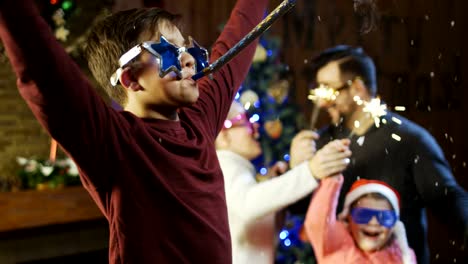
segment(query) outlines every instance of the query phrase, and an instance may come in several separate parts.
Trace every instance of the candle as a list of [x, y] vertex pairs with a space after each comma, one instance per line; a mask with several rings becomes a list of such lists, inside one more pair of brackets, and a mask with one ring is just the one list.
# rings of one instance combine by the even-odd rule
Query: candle
[[57, 146], [57, 142], [56, 140], [52, 138], [51, 141], [50, 150], [50, 154], [49, 159], [51, 162], [55, 162], [56, 158]]

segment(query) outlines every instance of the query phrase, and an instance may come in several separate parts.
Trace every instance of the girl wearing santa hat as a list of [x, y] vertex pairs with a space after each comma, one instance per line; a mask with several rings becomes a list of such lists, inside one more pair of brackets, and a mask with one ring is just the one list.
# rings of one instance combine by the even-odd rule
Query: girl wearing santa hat
[[336, 215], [337, 201], [343, 181], [343, 175], [322, 179], [319, 188], [311, 201], [305, 220], [305, 229], [308, 237], [311, 242], [319, 264], [334, 263], [351, 263], [374, 264], [380, 263], [391, 264], [395, 263], [410, 264], [417, 263], [413, 250], [408, 246], [404, 225], [399, 219], [400, 206], [399, 193], [383, 181], [360, 179], [354, 183], [345, 198], [344, 208], [337, 220]]

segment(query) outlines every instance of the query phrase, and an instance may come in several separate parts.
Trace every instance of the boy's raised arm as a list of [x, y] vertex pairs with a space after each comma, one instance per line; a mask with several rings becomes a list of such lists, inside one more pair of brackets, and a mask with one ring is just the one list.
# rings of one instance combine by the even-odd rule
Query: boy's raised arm
[[[233, 59], [214, 74], [214, 81], [205, 78], [200, 81], [200, 85], [201, 89], [210, 89], [210, 94], [213, 101], [208, 103], [202, 98], [202, 104], [205, 103], [205, 107], [214, 108], [207, 111], [214, 111], [218, 117], [216, 127], [217, 132], [221, 127], [233, 99], [238, 89], [246, 77], [251, 64], [258, 40], [256, 40], [241, 52]], [[238, 0], [225, 27], [213, 46], [210, 59], [211, 62], [215, 60], [224, 54], [261, 22], [266, 10], [268, 0]]]

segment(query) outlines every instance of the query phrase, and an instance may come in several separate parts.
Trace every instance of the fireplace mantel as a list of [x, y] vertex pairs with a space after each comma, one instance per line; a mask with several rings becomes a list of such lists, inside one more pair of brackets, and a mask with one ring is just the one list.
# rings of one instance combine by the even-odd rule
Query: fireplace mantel
[[0, 232], [11, 231], [28, 228], [34, 228], [51, 225], [62, 224], [99, 219], [103, 218], [103, 215], [94, 203], [88, 193], [80, 186], [76, 187], [66, 187], [61, 189], [38, 191], [30, 191], [10, 192], [0, 193], [0, 210], [1, 214], [0, 221]]

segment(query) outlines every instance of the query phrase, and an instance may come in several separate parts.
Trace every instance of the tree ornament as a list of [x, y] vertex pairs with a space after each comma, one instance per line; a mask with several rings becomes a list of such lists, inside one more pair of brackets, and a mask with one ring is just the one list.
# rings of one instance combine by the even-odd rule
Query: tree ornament
[[259, 101], [259, 97], [257, 93], [251, 90], [247, 90], [243, 92], [242, 93], [239, 100], [246, 110], [247, 109], [248, 109], [257, 102]]
[[266, 61], [267, 57], [267, 50], [260, 44], [258, 44], [256, 48], [255, 55], [254, 53], [253, 63], [264, 62]]
[[70, 33], [70, 31], [63, 26], [61, 26], [55, 30], [55, 37], [59, 40], [60, 40], [64, 42], [67, 40], [68, 36]]
[[276, 82], [268, 88], [268, 95], [272, 97], [275, 101], [276, 103], [281, 104], [287, 99], [289, 93], [290, 85], [289, 81], [287, 80], [281, 80], [277, 82]]
[[63, 10], [61, 9], [57, 9], [54, 13], [52, 17], [53, 20], [56, 27], [59, 27], [65, 24], [65, 22], [66, 22], [64, 18], [65, 14]]
[[268, 136], [273, 139], [277, 139], [280, 138], [281, 135], [283, 130], [283, 125], [281, 121], [282, 120], [276, 119], [274, 120], [266, 121], [264, 125], [265, 130]]

